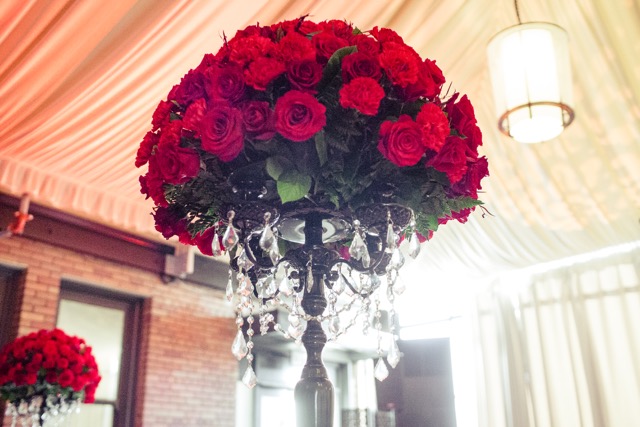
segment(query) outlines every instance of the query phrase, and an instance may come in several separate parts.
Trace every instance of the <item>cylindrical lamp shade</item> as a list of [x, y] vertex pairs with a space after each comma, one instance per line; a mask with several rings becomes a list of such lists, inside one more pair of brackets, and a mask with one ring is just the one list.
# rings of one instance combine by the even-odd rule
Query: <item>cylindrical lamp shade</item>
[[572, 85], [567, 33], [555, 24], [533, 22], [510, 27], [494, 36], [488, 46], [488, 57], [499, 127], [502, 132], [520, 142], [527, 143], [537, 143], [555, 138], [573, 121], [574, 113], [571, 107], [572, 101]]

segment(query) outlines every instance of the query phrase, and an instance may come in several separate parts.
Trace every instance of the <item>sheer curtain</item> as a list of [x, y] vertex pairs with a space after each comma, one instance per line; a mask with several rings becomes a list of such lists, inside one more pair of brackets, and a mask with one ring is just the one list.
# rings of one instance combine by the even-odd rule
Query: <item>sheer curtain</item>
[[491, 427], [627, 427], [638, 424], [640, 415], [640, 246], [634, 244], [628, 251], [559, 267], [543, 272], [532, 271], [498, 278], [489, 290], [478, 297], [476, 331], [481, 357], [477, 359], [479, 376], [478, 381], [479, 425]]

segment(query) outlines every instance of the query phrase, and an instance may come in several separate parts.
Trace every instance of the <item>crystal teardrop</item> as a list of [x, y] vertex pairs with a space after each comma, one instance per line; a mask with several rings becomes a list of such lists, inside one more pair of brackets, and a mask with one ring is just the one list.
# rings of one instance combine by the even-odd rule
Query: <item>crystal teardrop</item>
[[379, 276], [374, 273], [375, 274], [371, 274], [370, 277], [369, 282], [371, 290], [373, 290], [377, 288], [381, 284], [381, 280]]
[[396, 235], [394, 231], [393, 226], [390, 222], [387, 229], [386, 238], [386, 240], [387, 252], [390, 252], [394, 250], [397, 246], [396, 241], [397, 243]]
[[295, 340], [296, 340], [301, 337], [304, 331], [304, 326], [303, 324], [299, 324], [295, 326], [291, 324], [288, 329], [288, 332], [291, 337]]
[[241, 329], [239, 329], [235, 338], [232, 344], [232, 354], [239, 360], [245, 357], [248, 351], [247, 345], [245, 340], [244, 335]]
[[257, 385], [257, 377], [251, 365], [249, 365], [242, 378], [242, 382], [247, 388], [251, 389]]
[[231, 301], [233, 298], [233, 286], [231, 277], [230, 277], [227, 283], [225, 295], [228, 301]]
[[223, 236], [223, 240], [224, 246], [228, 249], [226, 250], [230, 250], [238, 243], [239, 239], [237, 233], [235, 229], [231, 223], [229, 223], [225, 232]]
[[280, 281], [278, 285], [278, 290], [282, 293], [287, 296], [289, 296], [292, 294], [293, 290], [290, 283], [290, 282], [286, 274]]
[[351, 257], [357, 260], [360, 260], [362, 256], [363, 250], [366, 250], [366, 246], [364, 241], [359, 232], [355, 232], [352, 242], [349, 249], [349, 253]]
[[401, 354], [398, 347], [396, 339], [392, 339], [392, 343], [386, 358], [391, 368], [396, 368], [396, 367], [400, 360], [401, 356]]
[[405, 261], [404, 257], [398, 247], [393, 252], [390, 260], [389, 267], [390, 267], [397, 270], [401, 268], [403, 265]]
[[393, 290], [396, 295], [401, 295], [405, 292], [406, 288], [406, 286], [404, 282], [399, 275], [398, 275], [395, 282], [393, 286]]
[[245, 249], [243, 248], [240, 254], [237, 259], [237, 264], [240, 270], [247, 271], [252, 268], [254, 264], [253, 263], [249, 258]]
[[421, 247], [421, 245], [416, 232], [414, 231], [411, 235], [409, 241], [409, 255], [413, 258], [415, 259], [419, 255]]
[[292, 313], [288, 315], [288, 321], [290, 325], [294, 326], [294, 327], [299, 325], [300, 324], [300, 320], [299, 317]]
[[377, 362], [374, 370], [374, 374], [375, 378], [382, 382], [383, 381], [388, 377], [389, 373], [388, 369], [383, 359], [379, 358], [378, 362]]
[[334, 335], [338, 334], [340, 330], [340, 323], [339, 316], [336, 314], [330, 318], [328, 328], [329, 326], [329, 331]]
[[363, 246], [362, 252], [361, 255], [361, 261], [364, 268], [368, 268], [370, 267], [370, 263], [371, 261], [369, 252], [366, 246]]
[[266, 251], [269, 251], [275, 242], [275, 236], [272, 229], [268, 225], [264, 227], [259, 240], [259, 244], [262, 249]]
[[218, 234], [214, 232], [214, 234], [212, 242], [212, 255], [215, 256], [220, 256], [222, 253], [222, 251]]

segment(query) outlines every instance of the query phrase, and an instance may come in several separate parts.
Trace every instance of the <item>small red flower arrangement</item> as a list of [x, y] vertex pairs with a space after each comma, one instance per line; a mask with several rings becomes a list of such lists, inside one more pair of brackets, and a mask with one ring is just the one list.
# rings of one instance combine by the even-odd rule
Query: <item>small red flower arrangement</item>
[[140, 177], [141, 192], [155, 201], [156, 228], [167, 238], [177, 235], [182, 242], [210, 248], [211, 230], [220, 220], [220, 208], [234, 198], [228, 176], [241, 170], [264, 171], [265, 176], [276, 183], [277, 196], [282, 204], [306, 198], [318, 203], [332, 203], [338, 209], [353, 209], [379, 200], [382, 193], [388, 202], [400, 203], [414, 209], [417, 231], [427, 236], [451, 218], [464, 222], [477, 204], [481, 180], [488, 175], [488, 161], [477, 153], [483, 139], [469, 99], [457, 93], [443, 95], [444, 75], [434, 60], [424, 59], [393, 30], [377, 27], [365, 32], [344, 21], [332, 20], [316, 23], [303, 18], [267, 26], [254, 25], [237, 32], [216, 54], [206, 54], [199, 66], [189, 71], [158, 106], [153, 115], [152, 126], [139, 147], [135, 162], [138, 168], [148, 163], [148, 172]]
[[87, 403], [94, 402], [96, 389], [101, 379], [91, 347], [81, 338], [68, 336], [61, 329], [41, 330], [19, 338], [4, 346], [0, 352], [0, 397], [14, 404], [40, 395], [46, 401], [47, 396], [53, 396], [57, 399], [62, 398], [68, 401], [78, 400]]

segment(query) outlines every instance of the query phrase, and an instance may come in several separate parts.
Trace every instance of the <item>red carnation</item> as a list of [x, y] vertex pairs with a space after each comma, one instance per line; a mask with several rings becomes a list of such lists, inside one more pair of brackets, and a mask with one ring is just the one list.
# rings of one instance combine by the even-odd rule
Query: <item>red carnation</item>
[[285, 71], [285, 67], [283, 63], [274, 58], [261, 57], [252, 62], [244, 72], [244, 74], [247, 85], [251, 86], [255, 89], [263, 91], [266, 90], [268, 84], [270, 83]]
[[307, 37], [295, 32], [291, 32], [281, 39], [277, 45], [274, 56], [287, 65], [292, 62], [307, 60], [315, 60], [316, 56], [316, 52], [311, 42]]
[[339, 93], [340, 97], [340, 105], [344, 108], [354, 108], [363, 114], [373, 116], [377, 114], [379, 109], [380, 101], [384, 98], [385, 94], [384, 90], [377, 81], [369, 77], [357, 77], [347, 84], [343, 86]]
[[253, 35], [248, 37], [238, 38], [234, 37], [228, 44], [229, 49], [229, 61], [235, 63], [241, 67], [245, 66], [251, 62], [261, 58], [272, 54], [275, 49], [275, 44], [268, 38], [258, 35]]
[[357, 52], [376, 58], [380, 52], [380, 43], [373, 38], [368, 36], [364, 34], [359, 34], [354, 37], [354, 41], [357, 48]]
[[183, 118], [182, 123], [183, 128], [194, 132], [196, 136], [199, 136], [198, 130], [199, 132], [200, 123], [205, 115], [207, 110], [207, 106], [205, 98], [200, 98], [192, 103], [187, 109], [185, 113]]
[[154, 112], [152, 118], [152, 132], [162, 127], [170, 122], [170, 114], [175, 105], [168, 101], [161, 101]]
[[446, 173], [451, 184], [454, 184], [460, 180], [464, 175], [467, 169], [465, 152], [466, 146], [464, 140], [457, 136], [448, 136], [444, 145], [436, 156], [431, 159], [427, 162], [427, 166], [432, 167], [438, 171]]
[[423, 135], [423, 140], [428, 149], [438, 152], [444, 144], [447, 136], [449, 135], [450, 131], [448, 119], [439, 107], [432, 103], [428, 103], [423, 105], [415, 120], [421, 127]]
[[389, 42], [385, 45], [383, 51], [379, 56], [380, 64], [386, 74], [393, 84], [401, 87], [405, 87], [412, 83], [416, 83], [418, 79], [420, 59], [415, 52], [407, 46]]
[[70, 387], [73, 383], [75, 379], [75, 376], [71, 370], [67, 369], [66, 369], [62, 371], [58, 377], [58, 384], [62, 387], [67, 388], [65, 387]]
[[370, 32], [381, 44], [386, 43], [394, 43], [404, 45], [404, 42], [401, 36], [398, 35], [395, 31], [388, 28], [378, 28], [376, 25]]
[[313, 95], [295, 90], [291, 90], [278, 99], [275, 106], [275, 114], [276, 120], [275, 125], [277, 132], [289, 140], [298, 142], [307, 140], [313, 136], [325, 126], [326, 122], [326, 107], [319, 102]]
[[136, 154], [135, 166], [140, 167], [147, 163], [152, 153], [154, 146], [158, 144], [159, 139], [158, 135], [150, 131], [144, 137]]
[[415, 122], [407, 115], [401, 115], [397, 122], [386, 121], [381, 124], [379, 138], [378, 149], [385, 157], [398, 166], [412, 166], [418, 163], [427, 150], [422, 141], [422, 131], [419, 125]]
[[217, 156], [222, 162], [228, 162], [236, 158], [243, 148], [243, 140], [244, 136], [242, 126], [242, 114], [240, 110], [223, 104], [219, 104], [211, 108], [201, 121], [200, 130], [202, 148], [206, 151]]

